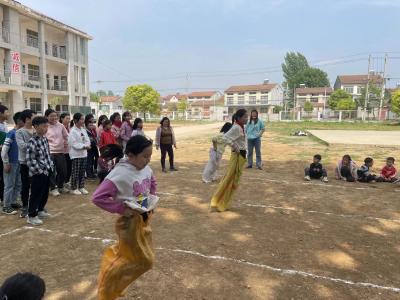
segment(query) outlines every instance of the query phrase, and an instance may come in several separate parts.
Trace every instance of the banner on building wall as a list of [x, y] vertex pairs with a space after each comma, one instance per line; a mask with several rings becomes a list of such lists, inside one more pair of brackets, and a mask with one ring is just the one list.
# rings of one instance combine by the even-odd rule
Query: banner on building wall
[[20, 67], [21, 57], [20, 59], [20, 54], [21, 53], [12, 51], [11, 53], [12, 67], [12, 73], [16, 74], [20, 74], [21, 72]]

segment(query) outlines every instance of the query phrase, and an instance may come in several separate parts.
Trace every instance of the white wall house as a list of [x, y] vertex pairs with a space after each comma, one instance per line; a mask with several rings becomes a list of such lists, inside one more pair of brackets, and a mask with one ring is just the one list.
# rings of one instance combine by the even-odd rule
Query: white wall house
[[88, 41], [92, 39], [89, 35], [79, 30], [55, 20], [13, 0], [0, 0], [0, 19], [2, 26], [0, 34], [0, 102], [8, 107], [12, 113], [30, 108], [40, 113], [44, 112], [50, 104], [60, 112], [73, 112], [81, 111], [85, 113], [90, 111], [89, 98], [88, 51]]
[[232, 115], [236, 110], [240, 108], [244, 108], [248, 110], [257, 109], [260, 114], [272, 114], [274, 106], [282, 106], [284, 97], [282, 87], [278, 84], [264, 82], [266, 83], [255, 85], [248, 85], [232, 86], [225, 91], [224, 99], [225, 101], [225, 106], [227, 106], [229, 114]]
[[193, 92], [187, 95], [187, 99], [188, 103], [199, 101], [212, 102], [219, 100], [222, 95], [219, 91], [203, 91], [199, 92]]
[[329, 98], [333, 91], [332, 87], [319, 87], [317, 88], [296, 88], [295, 93], [296, 91], [296, 107], [304, 111], [304, 106], [306, 102], [310, 102], [314, 107], [314, 112], [322, 112], [329, 108], [328, 102]]
[[373, 84], [380, 86], [382, 85], [383, 81], [382, 77], [380, 75], [370, 74], [369, 79], [367, 74], [363, 75], [338, 75], [334, 85], [334, 90], [341, 89], [352, 95], [352, 98], [355, 99], [361, 96], [361, 92], [366, 86], [368, 81]]
[[117, 112], [121, 114], [122, 116], [123, 110], [123, 105], [122, 100], [124, 99], [120, 96], [103, 96], [99, 99], [97, 115], [99, 116], [101, 115], [105, 115], [109, 118], [113, 113]]

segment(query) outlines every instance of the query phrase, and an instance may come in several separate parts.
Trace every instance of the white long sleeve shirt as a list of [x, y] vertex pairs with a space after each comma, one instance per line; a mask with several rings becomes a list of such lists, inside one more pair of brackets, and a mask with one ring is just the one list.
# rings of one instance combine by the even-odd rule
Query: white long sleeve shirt
[[230, 130], [226, 133], [224, 134], [223, 139], [226, 144], [231, 146], [234, 150], [236, 148], [239, 150], [247, 150], [247, 146], [246, 137], [243, 129], [238, 124], [234, 124]]
[[87, 157], [87, 150], [84, 148], [90, 146], [90, 140], [88, 136], [85, 128], [77, 128], [75, 125], [71, 130], [68, 138], [69, 150], [70, 159], [83, 158]]

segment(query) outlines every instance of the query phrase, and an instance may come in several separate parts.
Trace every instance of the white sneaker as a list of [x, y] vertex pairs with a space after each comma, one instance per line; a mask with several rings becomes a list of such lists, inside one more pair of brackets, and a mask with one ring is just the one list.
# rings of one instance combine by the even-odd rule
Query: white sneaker
[[75, 195], [82, 195], [82, 194], [77, 188], [76, 190], [72, 190], [68, 193]]
[[322, 179], [321, 180], [326, 183], [327, 181], [328, 183], [328, 178], [326, 177], [322, 177]]
[[307, 181], [311, 181], [310, 175], [309, 177], [308, 175], [304, 177], [304, 180]]
[[89, 193], [85, 188], [81, 188], [80, 190], [79, 188], [80, 193], [84, 195], [90, 194]]
[[35, 217], [28, 217], [27, 219], [27, 223], [28, 223], [35, 226], [40, 225], [44, 224], [43, 223], [43, 221], [39, 219], [39, 217], [37, 216]]
[[41, 218], [46, 218], [51, 217], [51, 214], [47, 213], [49, 212], [43, 211], [39, 211], [38, 213], [38, 217]]
[[67, 188], [65, 187], [61, 189], [61, 193], [67, 193], [71, 191]]
[[50, 194], [55, 197], [59, 196], [60, 194], [58, 190], [59, 189], [55, 189], [51, 191], [50, 190]]

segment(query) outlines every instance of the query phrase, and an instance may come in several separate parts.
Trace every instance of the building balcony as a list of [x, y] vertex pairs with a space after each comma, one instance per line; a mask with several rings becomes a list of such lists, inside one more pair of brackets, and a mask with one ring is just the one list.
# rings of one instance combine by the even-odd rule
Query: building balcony
[[4, 27], [0, 27], [2, 29], [0, 30], [1, 36], [1, 41], [5, 42], [6, 43], [10, 43], [10, 32], [8, 28]]
[[51, 82], [48, 79], [47, 84], [47, 89], [49, 90], [56, 91], [60, 91], [67, 92], [68, 90], [68, 84], [67, 80], [58, 80], [56, 79]]
[[[45, 44], [45, 55], [66, 60], [67, 57], [66, 52], [66, 46], [59, 46], [46, 41]], [[52, 44], [51, 48], [49, 50], [49, 45]]]
[[22, 74], [22, 84], [24, 87], [36, 89], [40, 89], [41, 84], [40, 83], [40, 76], [38, 75], [32, 75]]

